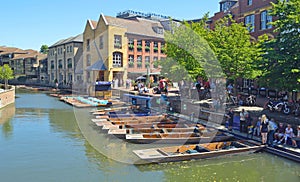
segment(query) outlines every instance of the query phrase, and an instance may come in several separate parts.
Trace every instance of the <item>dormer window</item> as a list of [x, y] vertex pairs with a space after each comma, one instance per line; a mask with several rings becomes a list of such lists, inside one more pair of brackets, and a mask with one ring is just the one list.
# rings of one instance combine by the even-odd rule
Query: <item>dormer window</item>
[[163, 28], [161, 27], [157, 27], [157, 32], [155, 33], [159, 34], [163, 34]]

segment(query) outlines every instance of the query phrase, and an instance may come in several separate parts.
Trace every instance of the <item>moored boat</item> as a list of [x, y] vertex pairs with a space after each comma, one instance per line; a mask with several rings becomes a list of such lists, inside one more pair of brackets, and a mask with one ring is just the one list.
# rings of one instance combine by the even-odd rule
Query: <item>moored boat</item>
[[[111, 135], [112, 135], [118, 138], [125, 139], [127, 134], [141, 134], [146, 133], [144, 134], [151, 133], [186, 133], [190, 133], [195, 131], [195, 127], [189, 127], [185, 128], [138, 128], [120, 129], [114, 129], [112, 128], [108, 130], [108, 134]], [[201, 131], [205, 130], [205, 127], [201, 125], [200, 125], [196, 128]]]
[[146, 149], [140, 150], [134, 150], [133, 153], [137, 155], [141, 160], [153, 163], [169, 162], [189, 160], [196, 159], [200, 159], [216, 157], [230, 155], [243, 154], [247, 154], [256, 152], [262, 149], [265, 146], [256, 144], [250, 141], [228, 141], [224, 142], [218, 142], [208, 143], [193, 145], [186, 145], [166, 147]]
[[217, 131], [206, 131], [208, 132], [195, 133], [195, 132], [173, 133], [153, 133], [131, 134], [126, 134], [126, 141], [133, 143], [146, 144], [152, 143], [169, 144], [193, 144], [211, 142], [227, 141], [233, 139], [233, 135]]

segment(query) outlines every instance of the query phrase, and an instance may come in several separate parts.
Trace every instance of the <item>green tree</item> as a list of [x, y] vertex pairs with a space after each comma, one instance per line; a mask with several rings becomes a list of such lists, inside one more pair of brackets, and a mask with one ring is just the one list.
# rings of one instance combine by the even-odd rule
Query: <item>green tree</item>
[[267, 86], [275, 88], [287, 90], [300, 89], [300, 28], [300, 0], [290, 0], [288, 1], [284, 0], [282, 1], [278, 1], [276, 4], [272, 3], [273, 7], [270, 13], [272, 16], [276, 16], [278, 19], [271, 24], [276, 27], [274, 31], [277, 33], [276, 38], [268, 41], [264, 45], [265, 52], [263, 64], [263, 74], [260, 80], [263, 83]]
[[[162, 71], [169, 71], [177, 72], [177, 75], [179, 70], [185, 69], [185, 71], [188, 75], [189, 78], [195, 78], [199, 75], [206, 78], [209, 77], [215, 77], [216, 73], [220, 73], [220, 71], [216, 71], [218, 68], [217, 60], [206, 39], [209, 34], [210, 30], [206, 28], [206, 22], [208, 18], [208, 14], [206, 14], [200, 22], [194, 23], [183, 22], [180, 26], [176, 25], [172, 27], [172, 31], [165, 33], [165, 39], [167, 43], [166, 48], [166, 53], [169, 59], [171, 60], [167, 60], [165, 64], [161, 63]], [[177, 63], [172, 67], [169, 66], [173, 60]], [[166, 69], [163, 68], [166, 67]]]
[[9, 88], [8, 87], [8, 81], [9, 79], [13, 79], [14, 78], [13, 76], [13, 72], [11, 68], [10, 69], [9, 65], [6, 64], [0, 67], [0, 79], [3, 80], [4, 80], [5, 84], [5, 89]]
[[249, 32], [243, 23], [237, 23], [230, 17], [225, 17], [218, 22], [215, 27], [214, 31], [211, 31], [209, 38], [210, 46], [214, 51], [221, 65], [223, 71], [227, 79], [235, 80], [234, 81], [236, 87], [237, 78], [247, 78], [251, 79], [256, 77], [259, 74], [256, 70], [256, 66], [255, 62], [260, 60], [261, 58], [262, 49], [259, 48], [258, 42], [251, 41], [251, 37]]
[[182, 79], [186, 80], [190, 80], [190, 78], [186, 70], [183, 66], [179, 65], [177, 61], [171, 58], [167, 58], [163, 60], [155, 61], [158, 63], [154, 63], [161, 66], [161, 71], [162, 75], [163, 75], [169, 78], [173, 81], [177, 82], [182, 80]]
[[42, 45], [40, 49], [40, 53], [47, 54], [48, 54], [49, 48], [47, 45]]

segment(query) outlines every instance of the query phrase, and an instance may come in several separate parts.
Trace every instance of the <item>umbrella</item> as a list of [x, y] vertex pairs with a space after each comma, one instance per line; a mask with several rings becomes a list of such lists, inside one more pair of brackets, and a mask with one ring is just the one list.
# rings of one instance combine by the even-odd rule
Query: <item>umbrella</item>
[[141, 76], [140, 76], [135, 79], [137, 80], [146, 80], [148, 78]]

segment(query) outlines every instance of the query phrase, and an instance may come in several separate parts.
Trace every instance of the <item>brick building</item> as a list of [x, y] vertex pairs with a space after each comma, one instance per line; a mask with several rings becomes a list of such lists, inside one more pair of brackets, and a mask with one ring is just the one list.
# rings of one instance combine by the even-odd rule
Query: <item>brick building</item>
[[269, 16], [269, 11], [272, 7], [271, 2], [275, 3], [277, 0], [221, 0], [219, 3], [220, 8], [219, 12], [215, 13], [213, 17], [211, 17], [208, 23], [209, 28], [213, 29], [216, 22], [220, 19], [230, 14], [233, 18], [235, 20], [239, 23], [243, 22], [247, 26], [249, 30], [253, 40], [257, 40], [260, 35], [266, 34], [273, 39], [274, 35], [273, 33], [274, 27], [269, 23], [275, 20], [275, 17]]

